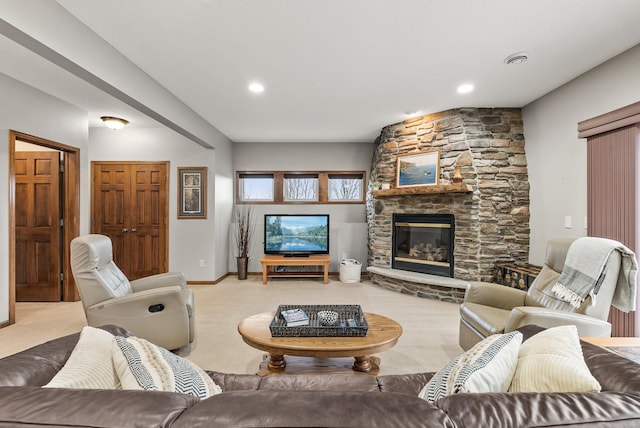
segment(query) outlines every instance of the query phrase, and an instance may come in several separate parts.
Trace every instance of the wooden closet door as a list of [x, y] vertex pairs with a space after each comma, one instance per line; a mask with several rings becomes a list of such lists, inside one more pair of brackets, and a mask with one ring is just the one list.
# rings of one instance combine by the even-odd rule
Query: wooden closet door
[[131, 216], [129, 236], [132, 248], [130, 255], [132, 278], [139, 278], [167, 271], [166, 255], [167, 251], [165, 235], [168, 208], [167, 203], [166, 179], [167, 173], [164, 165], [139, 165], [132, 169], [131, 175], [132, 183]]
[[57, 151], [38, 151], [34, 152], [15, 152], [15, 228], [16, 232], [15, 245], [16, 301], [60, 301], [61, 297], [60, 216], [59, 188], [60, 156]]
[[94, 163], [93, 168], [92, 209], [92, 232], [105, 235], [111, 238], [113, 249], [113, 258], [116, 265], [128, 276], [129, 272], [128, 259], [125, 255], [128, 251], [125, 241], [129, 219], [131, 215], [130, 198], [130, 165]]
[[168, 196], [168, 162], [159, 163], [135, 162], [93, 162], [92, 217], [92, 232], [109, 236], [113, 242], [114, 261], [130, 280], [168, 271], [168, 258]]

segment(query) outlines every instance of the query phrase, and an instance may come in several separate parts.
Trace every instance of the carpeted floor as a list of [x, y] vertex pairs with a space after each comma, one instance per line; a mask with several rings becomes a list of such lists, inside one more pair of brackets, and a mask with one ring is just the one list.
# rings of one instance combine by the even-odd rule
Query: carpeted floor
[[[238, 323], [246, 317], [257, 313], [276, 310], [277, 304], [360, 304], [365, 312], [374, 312], [393, 318], [403, 326], [403, 334], [395, 347], [378, 355], [381, 359], [380, 374], [396, 374], [437, 370], [462, 351], [458, 344], [458, 313], [459, 305], [408, 296], [376, 286], [367, 281], [353, 284], [345, 284], [335, 280], [324, 286], [319, 280], [271, 279], [266, 287], [262, 285], [260, 276], [250, 275], [247, 280], [239, 281], [234, 277], [229, 277], [214, 286], [193, 286], [196, 304], [196, 340], [190, 348], [179, 353], [205, 369], [234, 373], [255, 373], [265, 353], [245, 345], [237, 330]], [[18, 303], [16, 309], [17, 323], [0, 330], [0, 357], [14, 353], [52, 338], [78, 331], [86, 324], [80, 302], [70, 303]]]

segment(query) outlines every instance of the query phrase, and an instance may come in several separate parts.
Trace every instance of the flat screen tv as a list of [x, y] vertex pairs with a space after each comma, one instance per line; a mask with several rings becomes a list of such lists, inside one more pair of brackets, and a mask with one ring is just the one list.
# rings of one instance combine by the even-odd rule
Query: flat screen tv
[[323, 214], [265, 214], [264, 243], [264, 254], [280, 254], [286, 256], [307, 256], [313, 254], [329, 254], [329, 215]]

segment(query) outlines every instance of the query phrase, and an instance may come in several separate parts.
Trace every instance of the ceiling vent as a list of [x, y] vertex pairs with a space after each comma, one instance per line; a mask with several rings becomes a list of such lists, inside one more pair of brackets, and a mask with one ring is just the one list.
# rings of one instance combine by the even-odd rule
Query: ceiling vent
[[525, 52], [519, 52], [508, 56], [509, 57], [505, 58], [504, 62], [509, 65], [513, 65], [520, 64], [526, 62], [528, 58], [528, 54]]

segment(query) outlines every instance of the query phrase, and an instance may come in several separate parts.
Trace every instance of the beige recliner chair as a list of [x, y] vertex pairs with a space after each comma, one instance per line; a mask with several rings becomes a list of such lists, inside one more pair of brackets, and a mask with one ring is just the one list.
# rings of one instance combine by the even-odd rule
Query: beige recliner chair
[[604, 278], [596, 299], [596, 304], [592, 305], [592, 298], [588, 296], [577, 309], [570, 304], [559, 299], [551, 289], [557, 281], [564, 267], [568, 250], [576, 238], [557, 238], [549, 241], [547, 245], [544, 266], [527, 292], [497, 284], [481, 282], [472, 282], [466, 292], [464, 300], [460, 308], [459, 344], [465, 351], [486, 337], [493, 334], [509, 332], [528, 324], [535, 324], [546, 328], [569, 324], [576, 325], [580, 336], [585, 337], [608, 337], [611, 333], [611, 325], [607, 321], [620, 270], [622, 256], [617, 250], [612, 252], [604, 274]]
[[74, 238], [71, 243], [71, 267], [81, 298], [88, 324], [92, 326], [111, 324], [120, 326], [132, 331], [135, 335], [168, 349], [172, 350], [188, 346], [194, 340], [194, 305], [193, 292], [186, 285], [186, 281], [182, 273], [165, 273], [129, 281], [113, 261], [111, 239], [105, 235], [91, 234]]

